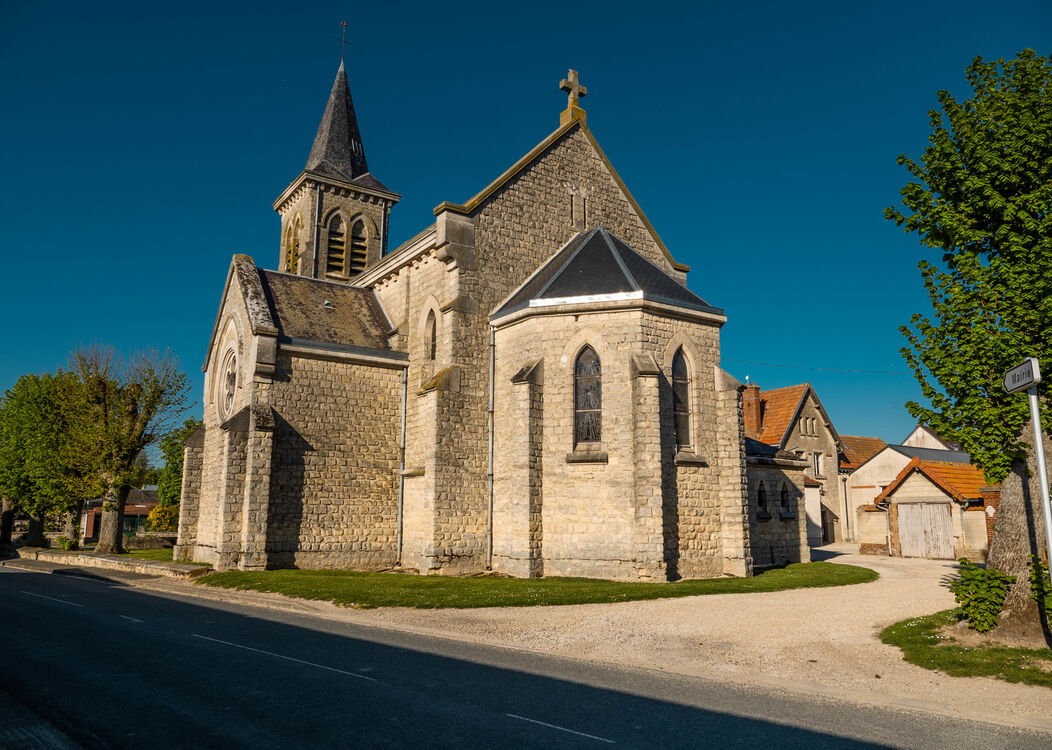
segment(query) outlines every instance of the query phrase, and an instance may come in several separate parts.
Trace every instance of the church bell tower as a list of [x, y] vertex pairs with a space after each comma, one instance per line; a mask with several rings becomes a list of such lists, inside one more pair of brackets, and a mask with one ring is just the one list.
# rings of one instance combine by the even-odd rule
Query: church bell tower
[[378, 262], [387, 252], [388, 219], [391, 208], [402, 196], [389, 190], [369, 172], [344, 65], [341, 61], [322, 119], [304, 169], [274, 203], [273, 208], [281, 215], [281, 243], [278, 269], [283, 272], [320, 279], [351, 281], [364, 270]]

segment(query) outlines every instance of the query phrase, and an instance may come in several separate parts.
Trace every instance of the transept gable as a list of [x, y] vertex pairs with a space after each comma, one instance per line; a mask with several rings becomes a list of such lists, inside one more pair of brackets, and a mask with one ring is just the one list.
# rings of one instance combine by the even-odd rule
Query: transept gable
[[[596, 157], [635, 217], [669, 266], [669, 270], [685, 274], [690, 267], [676, 261], [600, 146], [582, 117], [568, 120], [522, 157], [486, 187], [467, 201], [460, 204], [449, 202], [440, 203], [434, 210], [436, 216], [446, 211], [467, 216], [476, 216], [501, 195], [505, 189], [520, 179], [554, 150], [557, 146], [576, 137], [583, 139], [589, 149]], [[565, 185], [568, 195], [575, 194], [580, 196], [578, 205], [583, 205], [588, 200], [589, 185]], [[577, 208], [571, 208], [571, 212], [582, 217], [579, 223], [586, 223], [587, 212]]]
[[[201, 371], [207, 371], [212, 355], [222, 331], [222, 323], [230, 314], [229, 302], [236, 300], [240, 301], [243, 313], [248, 323], [249, 333], [276, 336], [277, 330], [263, 291], [254, 260], [249, 256], [237, 253], [232, 259], [220, 301], [216, 319], [206, 352], [206, 357]], [[240, 330], [238, 334], [245, 335]]]

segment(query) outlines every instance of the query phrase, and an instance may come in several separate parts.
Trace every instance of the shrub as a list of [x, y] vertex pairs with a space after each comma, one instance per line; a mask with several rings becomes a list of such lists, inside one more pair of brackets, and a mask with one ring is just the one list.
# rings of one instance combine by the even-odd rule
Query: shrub
[[67, 551], [75, 550], [79, 548], [78, 540], [74, 539], [71, 539], [63, 534], [56, 539], [56, 546], [61, 549]]
[[989, 631], [997, 625], [997, 617], [1001, 610], [1010, 585], [1014, 582], [1015, 578], [993, 568], [981, 568], [962, 557], [960, 561], [961, 572], [959, 579], [952, 582], [950, 588], [958, 603], [960, 616], [967, 620], [972, 628], [981, 633]]
[[1032, 554], [1030, 569], [1031, 597], [1043, 608], [1048, 618], [1052, 620], [1052, 585], [1050, 585], [1048, 566], [1044, 565], [1038, 556]]
[[179, 508], [178, 504], [170, 505], [156, 505], [149, 513], [147, 519], [147, 530], [158, 532], [173, 532], [178, 530]]

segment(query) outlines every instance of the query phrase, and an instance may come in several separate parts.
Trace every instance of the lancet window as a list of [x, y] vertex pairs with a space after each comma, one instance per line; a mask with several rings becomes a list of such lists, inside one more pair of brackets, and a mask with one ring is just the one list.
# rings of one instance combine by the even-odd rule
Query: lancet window
[[681, 348], [674, 355], [672, 366], [672, 382], [673, 410], [675, 426], [676, 441], [679, 448], [689, 448], [692, 444], [690, 429], [690, 382], [688, 364]]
[[433, 364], [436, 359], [437, 349], [437, 321], [433, 310], [428, 313], [425, 325], [425, 338], [426, 355], [429, 362]]
[[576, 358], [574, 370], [574, 444], [600, 443], [601, 439], [601, 366], [599, 357], [591, 346], [586, 346]]

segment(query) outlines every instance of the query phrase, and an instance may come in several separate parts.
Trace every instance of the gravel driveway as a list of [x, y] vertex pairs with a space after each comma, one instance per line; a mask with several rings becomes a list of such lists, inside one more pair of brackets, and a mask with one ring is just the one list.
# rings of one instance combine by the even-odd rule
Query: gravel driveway
[[[320, 602], [292, 602], [278, 595], [244, 594], [246, 601], [311, 612], [324, 617], [558, 655], [822, 695], [857, 702], [919, 709], [976, 720], [1052, 730], [1052, 689], [1007, 683], [989, 678], [956, 678], [905, 663], [898, 648], [883, 645], [877, 636], [884, 626], [909, 617], [928, 614], [955, 606], [944, 580], [956, 570], [954, 562], [858, 556], [856, 544], [823, 546], [815, 558], [868, 567], [881, 573], [879, 581], [853, 586], [555, 607], [423, 610], [403, 608], [351, 610]], [[208, 598], [239, 599], [243, 592], [194, 589]]]
[[879, 642], [879, 630], [896, 621], [949, 608], [955, 605], [944, 579], [955, 572], [954, 562], [858, 556], [854, 544], [824, 546], [815, 556], [835, 562], [862, 565], [881, 573], [877, 582], [850, 586], [739, 595], [722, 595], [578, 606], [449, 610], [378, 609], [353, 612], [355, 621], [404, 628], [522, 649], [824, 695], [854, 701], [923, 709], [966, 718], [1052, 729], [1052, 689], [1011, 684], [988, 678], [956, 678], [905, 663], [899, 649]]

